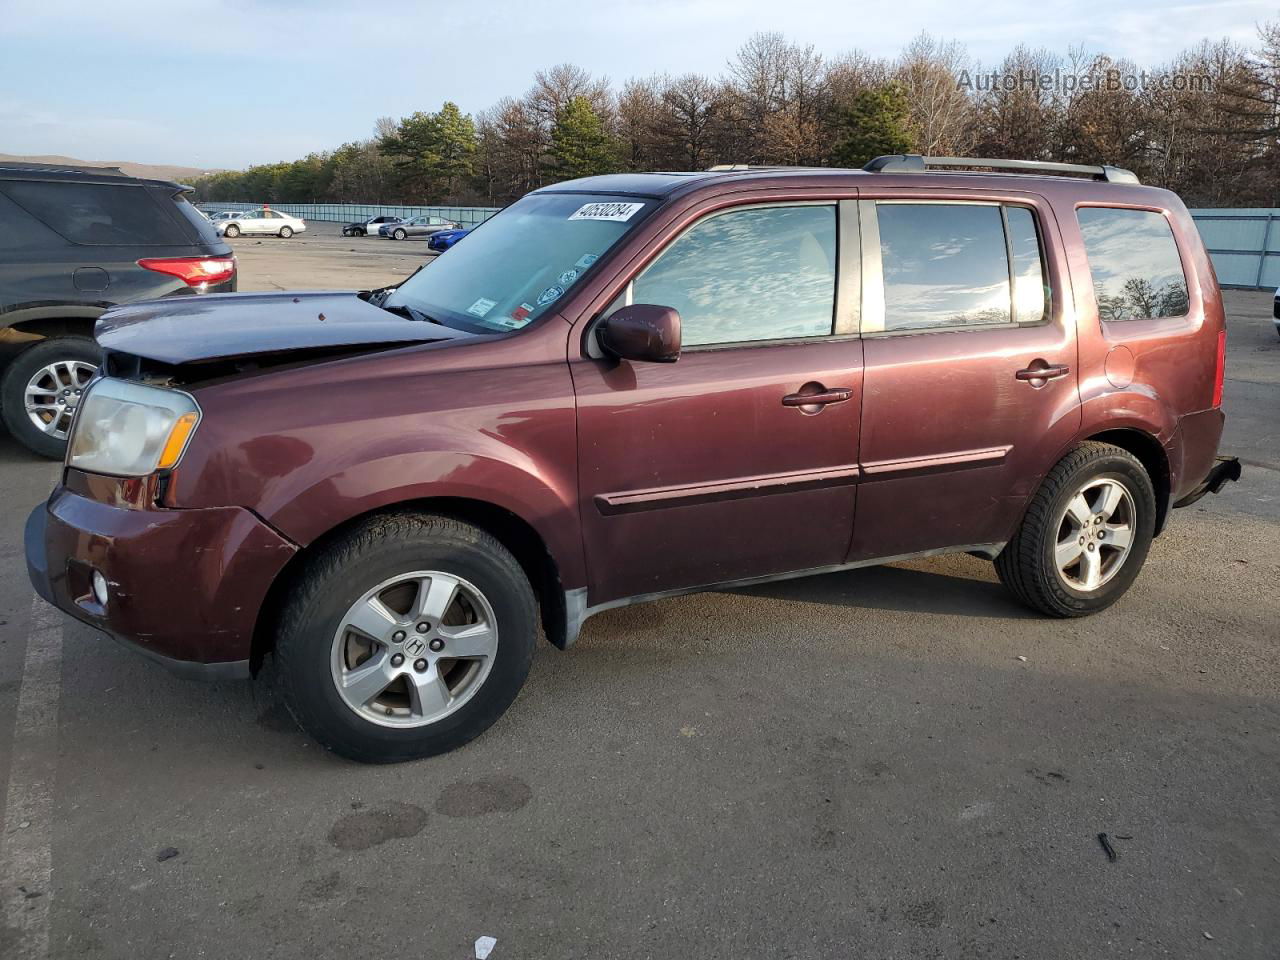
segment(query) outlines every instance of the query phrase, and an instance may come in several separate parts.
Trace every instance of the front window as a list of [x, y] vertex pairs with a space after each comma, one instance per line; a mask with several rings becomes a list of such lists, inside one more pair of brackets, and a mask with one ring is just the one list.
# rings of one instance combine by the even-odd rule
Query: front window
[[488, 333], [518, 330], [553, 308], [596, 262], [645, 216], [655, 203], [644, 199], [583, 194], [550, 193], [528, 195], [486, 222], [468, 237], [468, 243], [456, 245], [403, 283], [383, 304], [387, 307], [406, 306], [448, 326]]

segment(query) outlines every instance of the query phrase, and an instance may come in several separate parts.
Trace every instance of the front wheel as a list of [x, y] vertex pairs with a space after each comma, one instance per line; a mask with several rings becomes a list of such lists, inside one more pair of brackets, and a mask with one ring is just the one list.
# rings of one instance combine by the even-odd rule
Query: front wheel
[[398, 229], [394, 231], [393, 235], [396, 240], [404, 240], [407, 238], [407, 234], [405, 230], [401, 229]]
[[306, 565], [282, 611], [276, 651], [284, 699], [297, 722], [326, 748], [360, 762], [397, 762], [438, 754], [460, 746], [489, 728], [513, 702], [529, 672], [537, 628], [536, 603], [527, 578], [515, 558], [489, 533], [452, 519], [426, 513], [374, 518], [330, 546]]
[[285, 226], [280, 229], [279, 234], [280, 238], [285, 239], [289, 238], [293, 235], [293, 231], [289, 226]]
[[1146, 558], [1154, 534], [1156, 502], [1152, 481], [1140, 461], [1127, 451], [1113, 445], [1091, 441], [1080, 444], [1055, 465], [1034, 495], [1018, 530], [994, 562], [999, 579], [1026, 605], [1054, 617], [1077, 617], [1103, 610], [1121, 597], [1135, 580]]
[[0, 414], [13, 437], [35, 453], [54, 459], [63, 458], [72, 418], [83, 392], [101, 362], [101, 353], [96, 343], [89, 337], [68, 336], [45, 339], [26, 349], [10, 362], [0, 382]]

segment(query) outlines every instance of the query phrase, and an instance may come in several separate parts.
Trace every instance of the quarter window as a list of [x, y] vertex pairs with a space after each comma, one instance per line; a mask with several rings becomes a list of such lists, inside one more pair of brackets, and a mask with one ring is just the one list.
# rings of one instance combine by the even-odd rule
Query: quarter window
[[681, 234], [629, 287], [609, 311], [629, 302], [675, 307], [682, 319], [682, 343], [688, 346], [823, 336], [832, 333], [836, 274], [836, 206], [823, 204], [748, 208], [710, 216]]
[[1189, 308], [1188, 288], [1171, 228], [1164, 216], [1156, 212], [1116, 208], [1084, 207], [1076, 211], [1092, 276], [1100, 318], [1105, 321], [1176, 317], [1186, 316]]
[[877, 311], [869, 310], [863, 321], [865, 332], [899, 332], [983, 325], [1039, 322], [1044, 318], [1048, 299], [1039, 237], [1031, 209], [987, 203], [919, 203], [879, 202], [876, 206], [884, 300], [882, 321]]

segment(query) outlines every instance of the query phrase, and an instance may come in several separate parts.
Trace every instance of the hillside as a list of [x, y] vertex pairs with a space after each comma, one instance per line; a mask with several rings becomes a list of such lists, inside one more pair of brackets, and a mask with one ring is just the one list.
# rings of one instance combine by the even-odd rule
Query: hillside
[[43, 163], [112, 167], [117, 167], [129, 175], [146, 178], [183, 181], [187, 181], [219, 171], [218, 170], [166, 164], [153, 164], [124, 161], [87, 161], [65, 156], [53, 155], [15, 155], [0, 153], [0, 161], [19, 161]]

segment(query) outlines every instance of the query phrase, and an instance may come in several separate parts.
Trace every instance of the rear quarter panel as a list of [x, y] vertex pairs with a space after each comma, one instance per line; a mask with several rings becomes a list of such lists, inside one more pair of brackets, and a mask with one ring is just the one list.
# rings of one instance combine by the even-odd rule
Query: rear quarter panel
[[[1173, 500], [1197, 484], [1214, 462], [1223, 420], [1220, 411], [1211, 410], [1218, 334], [1225, 327], [1223, 302], [1209, 258], [1189, 213], [1176, 194], [1163, 190], [1107, 184], [1073, 184], [1071, 190], [1058, 190], [1054, 205], [1071, 268], [1079, 335], [1079, 386], [1083, 413], [1081, 437], [1120, 428], [1139, 430], [1157, 437], [1168, 457]], [[1087, 255], [1076, 212], [1083, 206], [1106, 206], [1158, 212], [1166, 218], [1173, 230], [1187, 284], [1190, 309], [1184, 317], [1107, 322], [1100, 319]]]

